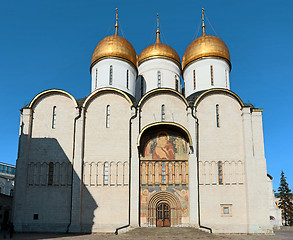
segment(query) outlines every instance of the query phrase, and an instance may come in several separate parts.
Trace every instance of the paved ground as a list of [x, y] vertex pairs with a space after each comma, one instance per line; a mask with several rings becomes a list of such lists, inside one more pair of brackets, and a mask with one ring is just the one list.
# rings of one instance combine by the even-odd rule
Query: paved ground
[[[109, 240], [130, 239], [147, 240], [164, 240], [169, 239], [173, 240], [180, 239], [189, 240], [196, 239], [200, 239], [209, 240], [207, 239], [224, 240], [293, 240], [293, 228], [286, 229], [275, 231], [275, 235], [271, 236], [267, 235], [246, 235], [242, 234], [236, 235], [211, 234], [204, 232], [191, 228], [139, 228], [128, 232], [117, 235], [111, 234], [87, 234], [83, 235], [63, 234], [48, 233], [44, 234], [36, 233], [18, 233], [14, 234], [13, 239], [18, 240], [82, 240], [100, 240], [104, 239]], [[1, 233], [0, 239], [3, 239], [3, 235]], [[9, 239], [9, 236], [6, 238]]]

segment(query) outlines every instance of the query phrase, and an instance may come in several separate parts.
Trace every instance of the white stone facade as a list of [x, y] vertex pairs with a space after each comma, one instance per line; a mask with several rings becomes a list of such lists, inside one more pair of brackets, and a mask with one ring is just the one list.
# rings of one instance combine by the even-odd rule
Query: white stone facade
[[[181, 78], [181, 70], [174, 62], [164, 59], [152, 59], [141, 64], [138, 70], [123, 60], [107, 58], [100, 61], [92, 67], [92, 93], [86, 98], [77, 100], [66, 91], [54, 89], [45, 91], [39, 94], [21, 111], [19, 150], [16, 179], [14, 207], [14, 223], [16, 231], [93, 232], [118, 232], [132, 227], [185, 226], [210, 229], [213, 233], [244, 233], [267, 234], [273, 233], [270, 221], [270, 204], [268, 197], [271, 193], [267, 186], [266, 160], [264, 154], [262, 111], [244, 103], [234, 92], [230, 91], [229, 75], [230, 67], [225, 61], [217, 59], [204, 59], [191, 64], [185, 69], [184, 76], [186, 91], [186, 97], [181, 94], [181, 82], [177, 91], [175, 83], [175, 77]], [[134, 98], [137, 85], [137, 70], [139, 76], [143, 75], [146, 85], [143, 97]], [[197, 70], [197, 88], [193, 88], [193, 69]], [[210, 68], [212, 64], [214, 73], [214, 85], [210, 86]], [[161, 86], [157, 85], [157, 71], [161, 72]], [[112, 68], [112, 81], [109, 85], [110, 65]], [[129, 69], [129, 83], [126, 76]]]

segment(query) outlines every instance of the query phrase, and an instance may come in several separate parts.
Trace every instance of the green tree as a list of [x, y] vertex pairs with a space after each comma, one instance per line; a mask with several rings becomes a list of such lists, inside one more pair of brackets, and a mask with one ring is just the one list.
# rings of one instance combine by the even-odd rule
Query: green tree
[[293, 224], [293, 203], [292, 194], [283, 171], [281, 172], [280, 185], [278, 189], [280, 196], [279, 207], [282, 211], [282, 218], [285, 225], [286, 226], [292, 226]]

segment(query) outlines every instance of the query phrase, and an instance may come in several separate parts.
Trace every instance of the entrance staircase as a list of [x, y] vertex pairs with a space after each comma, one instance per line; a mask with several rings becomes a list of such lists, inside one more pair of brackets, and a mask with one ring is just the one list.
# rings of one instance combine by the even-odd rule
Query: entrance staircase
[[187, 227], [160, 227], [154, 228], [156, 227], [150, 228], [142, 227], [140, 228], [136, 228], [125, 233], [122, 233], [118, 235], [120, 240], [121, 239], [185, 239], [183, 240], [192, 239], [209, 239], [213, 236], [214, 239], [214, 236], [209, 233], [200, 230], [195, 228]]

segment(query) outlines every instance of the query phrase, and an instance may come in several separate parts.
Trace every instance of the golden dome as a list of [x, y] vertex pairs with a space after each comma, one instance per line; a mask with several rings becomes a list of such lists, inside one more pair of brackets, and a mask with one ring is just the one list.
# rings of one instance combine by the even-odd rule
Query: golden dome
[[155, 44], [151, 45], [146, 48], [139, 54], [138, 59], [138, 65], [139, 65], [145, 61], [156, 58], [162, 58], [167, 59], [172, 61], [179, 66], [180, 69], [181, 67], [181, 63], [180, 58], [176, 51], [174, 49], [167, 45], [161, 43], [159, 33], [160, 35], [160, 31], [158, 29], [157, 32], [157, 38]]
[[125, 60], [131, 63], [136, 67], [137, 67], [137, 55], [132, 45], [124, 38], [115, 34], [115, 35], [108, 36], [101, 40], [96, 47], [93, 53], [91, 61], [91, 66], [92, 66], [97, 62], [102, 59], [111, 57]]
[[136, 68], [137, 66], [137, 55], [135, 50], [128, 40], [120, 36], [118, 36], [118, 10], [116, 7], [116, 14], [115, 35], [108, 36], [101, 40], [96, 47], [93, 53], [91, 61], [91, 67], [97, 62], [102, 59], [109, 58], [113, 58], [122, 59], [129, 62], [135, 66]]
[[218, 37], [210, 35], [206, 35], [205, 32], [204, 13], [204, 9], [202, 9], [202, 23], [203, 35], [192, 42], [191, 43], [187, 48], [184, 54], [182, 61], [182, 69], [183, 69], [189, 64], [199, 59], [209, 57], [221, 58], [227, 61], [230, 66], [231, 66], [230, 57], [229, 51], [225, 43]]
[[205, 35], [204, 33], [204, 35], [194, 40], [187, 48], [184, 54], [182, 61], [182, 68], [184, 69], [188, 64], [201, 58], [208, 57], [212, 57], [221, 58], [225, 60], [231, 65], [230, 60], [230, 56], [229, 51], [225, 43], [219, 38], [215, 36], [209, 35]]

